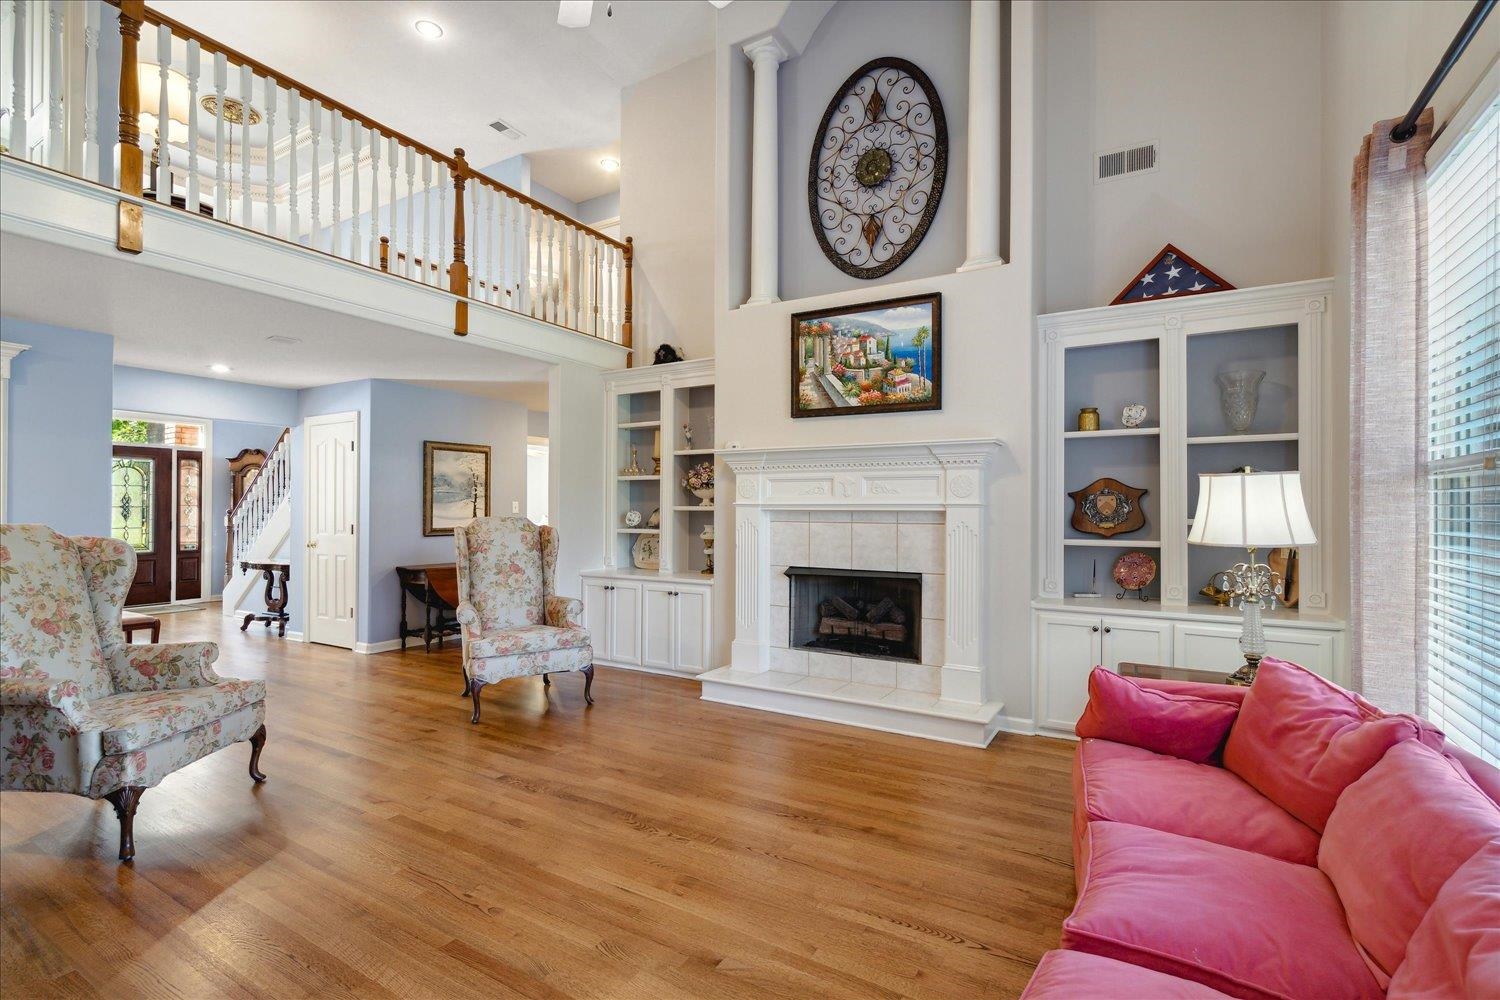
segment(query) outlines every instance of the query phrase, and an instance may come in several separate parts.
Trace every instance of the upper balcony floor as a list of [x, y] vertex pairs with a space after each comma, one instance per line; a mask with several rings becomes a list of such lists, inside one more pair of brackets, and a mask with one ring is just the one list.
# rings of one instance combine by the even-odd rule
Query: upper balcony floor
[[[439, 336], [457, 336], [540, 360], [615, 369], [629, 364], [632, 340], [633, 244], [598, 231], [472, 168], [461, 149], [446, 154], [142, 4], [139, 0], [19, 0], [0, 5], [0, 153], [0, 229], [6, 236], [3, 256], [15, 264], [29, 255], [32, 240], [48, 244], [46, 257], [77, 275], [91, 266], [87, 255], [108, 255], [140, 265], [140, 281], [169, 300], [181, 278], [206, 279]], [[33, 286], [53, 284], [33, 269]], [[64, 282], [43, 292], [67, 295]]]

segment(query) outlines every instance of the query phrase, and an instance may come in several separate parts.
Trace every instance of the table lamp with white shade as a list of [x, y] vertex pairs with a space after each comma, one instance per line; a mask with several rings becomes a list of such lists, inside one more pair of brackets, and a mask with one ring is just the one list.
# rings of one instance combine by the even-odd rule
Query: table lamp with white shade
[[1238, 601], [1242, 611], [1242, 629], [1239, 644], [1247, 662], [1231, 676], [1230, 683], [1248, 685], [1253, 681], [1258, 664], [1267, 651], [1261, 612], [1268, 602], [1272, 608], [1284, 589], [1281, 576], [1255, 558], [1257, 549], [1311, 545], [1317, 541], [1304, 503], [1299, 472], [1240, 472], [1200, 475], [1198, 504], [1188, 539], [1190, 544], [1246, 548], [1250, 557], [1226, 572], [1232, 602]]

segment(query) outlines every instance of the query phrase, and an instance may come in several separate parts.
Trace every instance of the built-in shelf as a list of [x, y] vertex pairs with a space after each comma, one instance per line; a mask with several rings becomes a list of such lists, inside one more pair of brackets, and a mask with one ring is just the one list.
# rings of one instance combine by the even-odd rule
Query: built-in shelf
[[1154, 427], [1120, 428], [1091, 431], [1067, 431], [1062, 435], [1066, 439], [1101, 438], [1151, 436], [1159, 436], [1162, 429], [1158, 426]]
[[705, 512], [712, 513], [716, 508], [712, 505], [706, 506], [694, 504], [695, 505], [679, 505], [674, 507], [674, 510], [688, 512]]
[[616, 530], [620, 533], [625, 534], [659, 534], [660, 529], [656, 528], [633, 528], [623, 527]]
[[1299, 441], [1299, 434], [1295, 432], [1286, 433], [1240, 434], [1188, 437], [1186, 442], [1190, 445], [1212, 445], [1246, 443], [1294, 442]]
[[659, 428], [662, 423], [658, 420], [651, 420], [647, 421], [622, 422], [617, 425], [619, 430], [648, 429]]
[[623, 481], [659, 481], [661, 477], [657, 475], [650, 474], [646, 475], [630, 475], [620, 474], [617, 478]]
[[1161, 548], [1161, 541], [1129, 539], [1087, 539], [1065, 538], [1063, 544], [1070, 547], [1115, 548]]
[[680, 456], [710, 455], [714, 453], [714, 449], [710, 448], [700, 448], [698, 449], [681, 449], [674, 452], [675, 455]]

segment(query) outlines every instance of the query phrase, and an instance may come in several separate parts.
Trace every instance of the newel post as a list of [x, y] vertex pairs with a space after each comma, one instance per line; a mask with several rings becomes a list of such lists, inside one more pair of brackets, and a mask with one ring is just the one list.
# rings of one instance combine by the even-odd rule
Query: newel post
[[[119, 93], [118, 187], [122, 194], [140, 199], [143, 188], [143, 158], [140, 142], [139, 120], [140, 102], [137, 56], [141, 25], [145, 17], [145, 0], [120, 0], [119, 29], [122, 45]], [[118, 206], [117, 250], [129, 253], [140, 253], [143, 249], [143, 210], [140, 202], [121, 199]]]
[[[626, 236], [623, 254], [625, 274], [622, 333], [622, 343], [628, 349], [632, 349], [633, 339], [633, 237]], [[633, 352], [627, 355], [627, 367], [633, 367]]]
[[463, 148], [458, 148], [454, 150], [455, 161], [452, 173], [455, 192], [453, 238], [453, 256], [449, 271], [450, 291], [460, 297], [455, 304], [454, 334], [458, 336], [466, 336], [468, 332], [468, 313], [469, 275], [465, 257], [465, 219], [464, 192], [468, 169]]

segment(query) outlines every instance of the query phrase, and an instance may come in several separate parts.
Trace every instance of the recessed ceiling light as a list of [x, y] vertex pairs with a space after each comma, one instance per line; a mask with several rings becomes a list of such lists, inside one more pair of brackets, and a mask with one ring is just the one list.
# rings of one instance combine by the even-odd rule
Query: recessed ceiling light
[[421, 19], [414, 22], [413, 26], [416, 31], [425, 38], [429, 40], [435, 40], [444, 36], [444, 29], [434, 21], [425, 19]]
[[607, 172], [613, 173], [619, 170], [621, 165], [619, 159], [614, 157], [606, 156], [599, 161], [600, 167]]
[[209, 366], [211, 371], [217, 374], [226, 374], [232, 371], [231, 367], [222, 363], [214, 363]]

